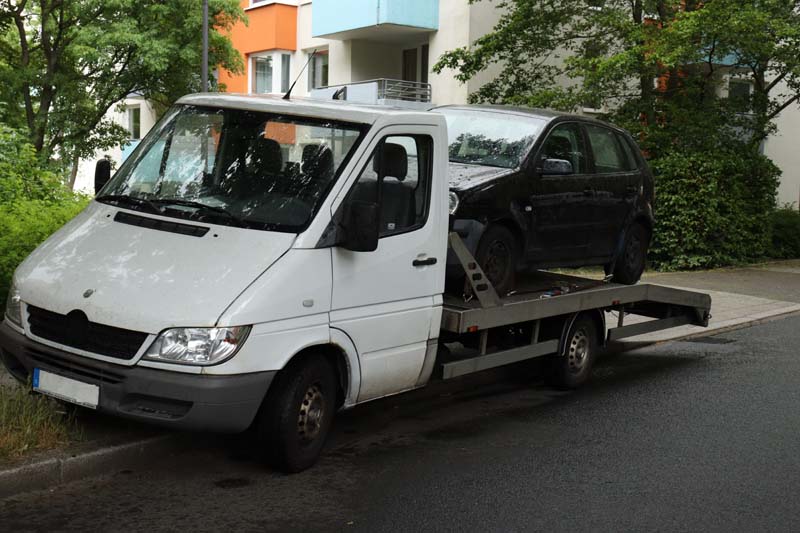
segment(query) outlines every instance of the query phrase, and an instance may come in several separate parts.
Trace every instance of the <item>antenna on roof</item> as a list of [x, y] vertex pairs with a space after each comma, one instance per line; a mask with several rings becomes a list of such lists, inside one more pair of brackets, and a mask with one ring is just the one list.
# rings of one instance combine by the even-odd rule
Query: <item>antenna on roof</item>
[[284, 100], [291, 100], [291, 94], [295, 86], [299, 79], [307, 68], [310, 63], [314, 58], [317, 52], [316, 48], [310, 56], [308, 60], [299, 74], [283, 97]]

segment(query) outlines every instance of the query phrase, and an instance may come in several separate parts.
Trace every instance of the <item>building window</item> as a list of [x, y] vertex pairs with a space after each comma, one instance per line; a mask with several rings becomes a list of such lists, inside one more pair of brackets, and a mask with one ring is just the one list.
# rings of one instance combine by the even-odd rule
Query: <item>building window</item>
[[129, 137], [132, 140], [139, 140], [141, 137], [141, 108], [138, 106], [127, 108], [127, 117]]
[[751, 107], [751, 99], [752, 85], [750, 81], [739, 79], [730, 79], [729, 83], [728, 96], [730, 100], [743, 110], [749, 110]]
[[315, 89], [328, 86], [329, 84], [328, 76], [329, 72], [329, 57], [327, 51], [321, 51], [316, 53], [310, 65], [309, 82], [309, 91]]
[[272, 63], [272, 59], [271, 55], [266, 57], [257, 57], [253, 59], [254, 74], [253, 79], [253, 92], [259, 94], [272, 92], [273, 76]]
[[251, 92], [259, 94], [274, 93], [284, 93], [288, 90], [291, 83], [291, 54], [284, 52], [270, 52], [268, 53], [260, 53], [251, 57], [250, 62], [250, 80]]
[[291, 64], [291, 56], [288, 54], [282, 54], [281, 59], [281, 86], [280, 91], [284, 93], [288, 92], [290, 86]]

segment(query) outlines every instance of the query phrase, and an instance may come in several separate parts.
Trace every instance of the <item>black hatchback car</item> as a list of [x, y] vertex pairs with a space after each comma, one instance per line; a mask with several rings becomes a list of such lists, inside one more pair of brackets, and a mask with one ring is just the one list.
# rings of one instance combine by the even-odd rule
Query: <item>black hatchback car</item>
[[[610, 124], [586, 117], [547, 111], [503, 106], [445, 106], [433, 110], [446, 115], [449, 133], [451, 223], [479, 262], [499, 293], [504, 294], [514, 290], [516, 273], [522, 269], [603, 265], [616, 282], [634, 285], [642, 275], [653, 228], [654, 185], [652, 175], [637, 145], [627, 132]], [[462, 274], [457, 264], [449, 264], [449, 274]]]

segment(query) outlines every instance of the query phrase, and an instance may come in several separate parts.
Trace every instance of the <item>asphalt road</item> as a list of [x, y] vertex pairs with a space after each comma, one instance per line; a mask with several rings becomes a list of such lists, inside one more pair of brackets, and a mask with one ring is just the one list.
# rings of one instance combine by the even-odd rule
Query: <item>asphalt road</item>
[[0, 530], [13, 532], [66, 530], [105, 531], [246, 531], [283, 530], [408, 531], [623, 530], [795, 531], [800, 529], [800, 460], [800, 361], [796, 352], [800, 316], [693, 342], [678, 342], [604, 358], [595, 370], [593, 383], [576, 393], [552, 392], [537, 380], [534, 366], [521, 366], [366, 405], [341, 416], [325, 456], [314, 469], [291, 477], [277, 474], [255, 462], [241, 440], [197, 436], [197, 449], [178, 457], [153, 458], [152, 469], [128, 472], [0, 502]]

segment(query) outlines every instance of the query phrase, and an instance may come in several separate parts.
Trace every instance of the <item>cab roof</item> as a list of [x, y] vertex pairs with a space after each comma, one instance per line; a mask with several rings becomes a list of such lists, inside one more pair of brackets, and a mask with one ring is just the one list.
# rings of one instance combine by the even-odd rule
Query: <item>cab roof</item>
[[289, 115], [314, 117], [353, 123], [373, 124], [382, 117], [394, 117], [404, 122], [416, 122], [422, 124], [438, 123], [437, 117], [428, 112], [411, 110], [386, 106], [367, 105], [335, 100], [322, 100], [303, 97], [292, 97], [289, 101], [275, 95], [262, 95], [219, 93], [199, 93], [181, 97], [176, 104], [218, 107], [262, 112], [283, 113]]

